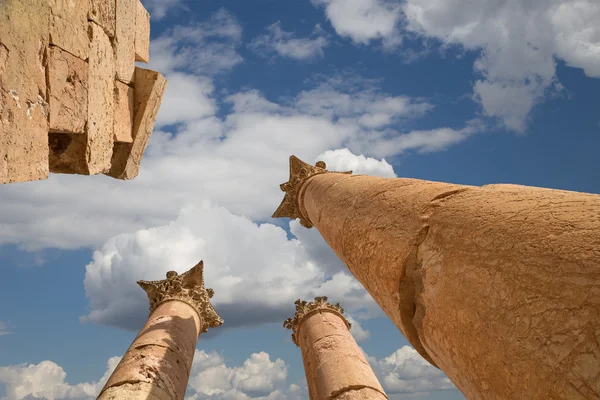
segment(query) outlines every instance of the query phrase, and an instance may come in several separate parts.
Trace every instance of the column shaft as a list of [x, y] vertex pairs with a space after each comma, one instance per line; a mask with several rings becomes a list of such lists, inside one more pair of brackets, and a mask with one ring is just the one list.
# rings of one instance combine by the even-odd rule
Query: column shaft
[[202, 322], [197, 312], [187, 303], [175, 300], [171, 300], [161, 304], [152, 312], [146, 323], [125, 354], [105, 386], [98, 399], [105, 400], [135, 400], [149, 399], [164, 400], [183, 399], [186, 389], [197, 340]]
[[350, 332], [350, 324], [343, 315], [343, 310], [340, 305], [327, 302], [327, 297], [321, 296], [310, 302], [296, 300], [296, 315], [286, 320], [283, 326], [293, 331], [292, 338], [295, 344], [300, 347], [308, 386], [310, 400], [387, 400], [386, 395], [365, 357]]
[[301, 351], [311, 399], [342, 399], [385, 400], [387, 397], [368, 363], [354, 339], [345, 323], [339, 315], [331, 312], [319, 311], [304, 318], [298, 330], [298, 341]]
[[209, 327], [218, 327], [224, 322], [213, 308], [210, 299], [215, 291], [204, 287], [203, 264], [201, 260], [197, 265], [181, 275], [174, 271], [166, 272], [167, 279], [160, 281], [137, 281], [147, 293], [151, 311], [148, 320], [137, 336], [108, 380], [97, 399], [104, 400], [183, 400], [186, 390], [195, 351], [196, 343], [200, 334], [207, 331]]
[[587, 399], [600, 397], [600, 195], [509, 185], [473, 187], [407, 179], [390, 179], [332, 173], [322, 173], [308, 178], [300, 187], [296, 204], [300, 214], [309, 220], [420, 354], [441, 368], [469, 399]]

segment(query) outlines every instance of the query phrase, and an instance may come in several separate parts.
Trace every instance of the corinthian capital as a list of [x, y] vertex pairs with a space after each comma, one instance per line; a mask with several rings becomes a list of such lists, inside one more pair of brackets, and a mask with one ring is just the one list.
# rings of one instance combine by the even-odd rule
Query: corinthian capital
[[295, 300], [296, 312], [293, 318], [289, 318], [284, 322], [283, 326], [288, 329], [292, 330], [292, 339], [295, 344], [299, 346], [297, 335], [299, 327], [302, 322], [306, 317], [315, 313], [324, 311], [327, 312], [332, 312], [338, 315], [345, 323], [350, 330], [351, 326], [343, 314], [345, 312], [339, 303], [333, 304], [327, 301], [328, 299], [325, 295], [320, 297], [315, 297], [315, 300], [310, 302], [298, 300]]
[[136, 282], [147, 292], [151, 313], [159, 304], [172, 300], [178, 300], [187, 303], [195, 309], [201, 318], [202, 322], [201, 332], [206, 332], [209, 327], [217, 327], [223, 324], [223, 321], [217, 313], [210, 302], [210, 298], [214, 295], [214, 290], [204, 287], [203, 272], [203, 261], [201, 261], [188, 271], [182, 274], [172, 271], [167, 272], [165, 280], [155, 281], [140, 281]]
[[[306, 215], [302, 215], [298, 200], [298, 196], [299, 190], [303, 183], [313, 176], [330, 172], [326, 168], [325, 162], [319, 161], [313, 166], [304, 162], [293, 155], [290, 158], [290, 163], [289, 167], [290, 173], [289, 181], [280, 185], [281, 190], [286, 193], [282, 202], [278, 208], [272, 216], [274, 218], [281, 218], [286, 217], [292, 219], [299, 218], [301, 225], [307, 228], [312, 228], [313, 225]], [[340, 172], [346, 174], [351, 174], [352, 171]]]

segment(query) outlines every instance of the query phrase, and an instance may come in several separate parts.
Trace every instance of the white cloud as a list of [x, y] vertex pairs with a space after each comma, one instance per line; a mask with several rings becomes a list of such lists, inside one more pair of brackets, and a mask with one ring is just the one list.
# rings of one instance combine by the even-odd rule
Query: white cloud
[[362, 155], [355, 155], [346, 148], [335, 150], [329, 150], [322, 154], [316, 157], [316, 161], [325, 161], [328, 170], [333, 171], [353, 171], [353, 174], [361, 174], [391, 178], [397, 177], [392, 166], [384, 159], [380, 160]]
[[154, 22], [164, 18], [170, 10], [177, 7], [181, 7], [181, 0], [142, 0], [144, 5], [151, 14], [152, 22]]
[[[260, 221], [266, 221], [281, 201], [282, 195], [278, 185], [288, 179], [288, 158], [292, 153], [309, 162], [329, 150], [347, 148], [355, 154], [370, 157], [385, 157], [407, 150], [434, 151], [465, 139], [476, 130], [454, 134], [434, 134], [430, 131], [404, 132], [413, 119], [421, 117], [433, 106], [424, 100], [386, 94], [379, 89], [376, 82], [345, 76], [331, 78], [290, 98], [283, 98], [276, 102], [267, 99], [256, 90], [234, 93], [225, 99], [231, 106], [231, 111], [223, 117], [217, 117], [218, 105], [211, 82], [202, 77], [172, 71], [173, 78], [162, 105], [157, 128], [152, 135], [139, 176], [133, 181], [120, 181], [102, 176], [53, 175], [48, 180], [0, 186], [3, 207], [0, 211], [0, 242], [19, 244], [29, 251], [47, 247], [74, 248], [85, 246], [98, 246], [114, 235], [165, 224], [176, 218], [180, 209], [187, 204], [206, 198], [236, 214]], [[159, 130], [166, 124], [172, 125], [170, 134]]]
[[150, 48], [150, 63], [143, 67], [155, 70], [167, 75], [174, 71], [187, 72], [193, 72], [200, 75], [212, 75], [229, 71], [244, 60], [237, 52], [236, 48], [240, 43], [242, 35], [242, 28], [238, 21], [231, 13], [224, 9], [220, 9], [205, 21], [184, 26], [176, 25], [165, 31], [157, 38], [151, 41]]
[[212, 117], [216, 112], [216, 105], [211, 96], [214, 89], [211, 80], [207, 78], [175, 72], [168, 75], [168, 83], [160, 110], [156, 120], [156, 127], [172, 124], [181, 123], [190, 123]]
[[0, 321], [0, 336], [10, 334], [14, 333], [10, 330], [8, 322]]
[[65, 382], [66, 374], [62, 367], [51, 361], [43, 361], [38, 364], [23, 364], [0, 367], [0, 384], [5, 384], [5, 400], [38, 399], [58, 400], [63, 399], [95, 399], [122, 357], [111, 357], [107, 362], [107, 370], [101, 379], [96, 382], [88, 382], [71, 385]]
[[409, 346], [404, 346], [387, 357], [378, 360], [374, 357], [366, 356], [370, 364], [387, 394], [391, 395], [400, 393], [407, 394], [421, 394], [434, 391], [455, 389], [455, 387], [442, 371], [434, 367], [421, 357], [416, 350]]
[[297, 38], [295, 33], [286, 31], [281, 28], [281, 22], [279, 21], [267, 27], [268, 33], [257, 37], [249, 44], [249, 48], [261, 55], [269, 57], [275, 54], [285, 58], [289, 58], [299, 60], [314, 60], [324, 56], [324, 49], [329, 43], [322, 29], [317, 25], [310, 37], [301, 38]]
[[406, 28], [410, 31], [424, 36], [437, 38], [447, 45], [458, 44], [469, 50], [482, 50], [473, 68], [482, 76], [474, 85], [474, 98], [481, 103], [485, 115], [500, 118], [508, 128], [518, 132], [526, 131], [528, 115], [534, 106], [560, 87], [556, 74], [556, 58], [564, 60], [570, 66], [580, 68], [590, 77], [600, 77], [600, 25], [596, 24], [600, 17], [600, 4], [595, 0], [555, 0], [509, 1], [485, 0], [474, 2], [470, 0], [407, 0], [403, 6], [406, 17]]
[[359, 342], [367, 340], [370, 336], [370, 332], [362, 327], [359, 322], [350, 315], [345, 315], [347, 320], [351, 325], [351, 329], [350, 331], [356, 342]]
[[324, 7], [326, 15], [338, 35], [350, 38], [354, 43], [367, 44], [373, 40], [382, 39], [385, 47], [393, 47], [399, 45], [402, 39], [398, 29], [402, 15], [399, 1], [393, 0], [311, 0], [314, 5]]
[[[305, 382], [294, 383], [286, 384], [288, 367], [283, 360], [278, 358], [272, 361], [269, 354], [265, 352], [254, 353], [239, 366], [229, 367], [218, 353], [195, 350], [195, 353], [188, 384], [188, 395], [185, 400], [207, 399], [216, 400], [247, 400], [251, 399], [264, 400], [306, 400], [308, 396]], [[66, 374], [62, 367], [51, 361], [43, 361], [38, 364], [23, 364], [0, 367], [0, 384], [5, 384], [5, 400], [43, 399], [52, 400], [94, 400], [120, 361], [121, 357], [111, 357], [107, 362], [107, 368], [102, 378], [96, 382], [87, 382], [71, 385], [65, 382]]]
[[111, 325], [133, 330], [139, 329], [147, 315], [147, 295], [134, 283], [140, 279], [148, 280], [163, 279], [167, 270], [185, 271], [202, 259], [205, 263], [205, 284], [215, 290], [213, 304], [225, 321], [224, 328], [267, 322], [281, 322], [288, 317], [297, 298], [312, 298], [324, 293], [350, 310], [357, 310], [357, 316], [381, 315], [379, 308], [358, 282], [345, 271], [337, 271], [329, 277], [323, 268], [310, 258], [302, 242], [295, 239], [288, 240], [286, 232], [281, 228], [271, 224], [257, 224], [246, 218], [235, 215], [225, 209], [199, 200], [199, 206], [183, 210], [177, 220], [166, 225], [129, 234], [122, 234], [108, 240], [102, 248], [94, 253], [92, 262], [86, 267], [85, 290], [90, 302], [90, 313], [82, 319], [96, 323]]
[[257, 398], [262, 399], [285, 399], [287, 371], [287, 366], [282, 359], [271, 360], [269, 354], [265, 352], [253, 353], [240, 367], [228, 367], [221, 356], [215, 352], [207, 353], [203, 351], [196, 350], [188, 384], [196, 393], [189, 397], [189, 400], [196, 399], [207, 399], [217, 400]]
[[313, 89], [301, 91], [294, 100], [293, 105], [298, 112], [312, 116], [325, 117], [329, 119], [337, 120], [342, 124], [357, 127], [365, 131], [382, 129], [400, 121], [420, 118], [433, 108], [432, 104], [423, 99], [404, 96], [390, 96], [380, 91], [375, 85], [375, 81], [370, 81], [350, 75], [340, 75], [325, 80]]
[[421, 153], [425, 153], [445, 150], [450, 146], [462, 142], [472, 135], [487, 130], [484, 124], [480, 119], [475, 119], [467, 122], [463, 128], [457, 129], [447, 127], [428, 130], [416, 130], [403, 134], [394, 134], [390, 135], [385, 132], [376, 132], [370, 135], [366, 135], [357, 138], [355, 142], [349, 142], [349, 144], [359, 148], [370, 148], [370, 153], [378, 157], [383, 157], [401, 153], [410, 150], [415, 150]]

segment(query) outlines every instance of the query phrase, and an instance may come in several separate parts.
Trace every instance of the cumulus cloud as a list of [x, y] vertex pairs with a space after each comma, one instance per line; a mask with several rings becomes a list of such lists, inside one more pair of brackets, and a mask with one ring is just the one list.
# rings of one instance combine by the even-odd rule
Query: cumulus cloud
[[[236, 399], [243, 400], [253, 398], [274, 400], [286, 398], [286, 390], [287, 366], [282, 359], [271, 360], [269, 354], [265, 352], [253, 353], [240, 367], [228, 367], [222, 356], [215, 352], [208, 353], [196, 350], [188, 385], [196, 392], [187, 398], [188, 400], [203, 399], [219, 400]], [[292, 386], [292, 392], [299, 391]]]
[[[279, 185], [288, 179], [288, 158], [292, 153], [309, 162], [329, 150], [347, 148], [355, 155], [364, 155], [366, 164], [369, 157], [387, 157], [400, 152], [442, 149], [467, 138], [467, 132], [445, 134], [434, 131], [410, 131], [406, 127], [433, 107], [426, 100], [393, 95], [383, 92], [375, 82], [344, 76], [337, 76], [314, 83], [294, 97], [270, 100], [255, 89], [232, 94], [225, 99], [231, 111], [220, 117], [212, 82], [204, 77], [180, 72], [172, 72], [172, 78], [138, 177], [131, 181], [121, 181], [102, 176], [52, 175], [49, 180], [0, 186], [3, 205], [0, 211], [0, 242], [18, 244], [29, 250], [51, 247], [70, 248], [102, 245], [110, 236], [165, 224], [176, 218], [180, 208], [205, 197], [235, 214], [266, 222], [281, 200]], [[468, 134], [476, 133], [477, 129], [469, 128]]]
[[449, 379], [444, 375], [442, 371], [434, 367], [421, 357], [416, 350], [409, 346], [404, 346], [387, 357], [378, 360], [374, 357], [366, 356], [370, 364], [387, 394], [421, 394], [435, 391], [456, 389]]
[[178, 219], [166, 225], [129, 234], [122, 234], [108, 240], [93, 256], [93, 261], [86, 267], [85, 290], [90, 302], [90, 312], [82, 320], [136, 330], [142, 325], [148, 312], [146, 295], [135, 283], [138, 279], [149, 280], [164, 279], [166, 271], [173, 270], [182, 273], [202, 259], [205, 263], [205, 283], [216, 291], [212, 303], [226, 322], [221, 329], [266, 322], [281, 322], [292, 313], [293, 303], [298, 297], [309, 298], [324, 294], [341, 303], [350, 310], [357, 310], [357, 316], [381, 315], [380, 309], [357, 281], [345, 271], [339, 270], [329, 276], [321, 266], [311, 258], [303, 243], [295, 238], [289, 239], [283, 228], [270, 224], [257, 224], [247, 218], [233, 214], [223, 207], [214, 206], [205, 200], [196, 207], [183, 210]]
[[317, 25], [309, 37], [301, 38], [296, 37], [295, 33], [286, 31], [282, 29], [280, 20], [267, 28], [268, 33], [257, 37], [249, 44], [249, 48], [261, 55], [265, 57], [270, 57], [275, 54], [285, 58], [289, 58], [297, 60], [314, 60], [324, 56], [324, 49], [329, 43], [323, 30]]
[[465, 49], [481, 51], [473, 67], [480, 77], [474, 84], [474, 97], [482, 106], [485, 115], [499, 118], [509, 129], [519, 132], [526, 131], [528, 116], [532, 108], [546, 97], [560, 88], [556, 74], [556, 59], [562, 59], [570, 66], [583, 69], [589, 77], [600, 77], [600, 26], [596, 23], [600, 17], [600, 3], [594, 0], [557, 0], [507, 1], [485, 0], [474, 3], [468, 0], [407, 0], [402, 7], [406, 17], [406, 29], [413, 33], [438, 39], [446, 45], [462, 45]]
[[[254, 353], [239, 366], [228, 366], [222, 356], [215, 352], [196, 350], [189, 378], [186, 400], [206, 399], [217, 400], [245, 400], [249, 399], [268, 400], [306, 400], [308, 396], [305, 382], [287, 384], [288, 366], [279, 358], [272, 360], [269, 354], [265, 352]], [[120, 361], [121, 357], [112, 357], [108, 360], [106, 371], [101, 379], [96, 382], [87, 382], [71, 385], [65, 382], [66, 374], [62, 367], [51, 361], [43, 361], [38, 364], [23, 364], [0, 367], [0, 384], [5, 385], [5, 400], [43, 399], [52, 400], [94, 400]]]
[[63, 399], [94, 399], [98, 394], [120, 361], [121, 357], [110, 357], [107, 363], [107, 370], [101, 379], [96, 382], [87, 382], [71, 385], [65, 382], [66, 374], [62, 367], [51, 361], [43, 361], [38, 364], [23, 364], [0, 367], [0, 384], [5, 384], [5, 400], [38, 399], [58, 400]]
[[391, 178], [397, 177], [391, 165], [384, 159], [380, 160], [362, 155], [355, 155], [346, 148], [335, 150], [329, 150], [318, 156], [317, 160], [323, 161], [327, 164], [327, 169], [333, 171], [353, 171], [353, 174], [361, 174]]
[[395, 0], [311, 0], [314, 5], [324, 7], [326, 16], [338, 35], [349, 38], [356, 44], [367, 44], [373, 40], [382, 39], [385, 47], [394, 47], [401, 43], [402, 38], [399, 32], [399, 23], [402, 17], [401, 8], [399, 2]]

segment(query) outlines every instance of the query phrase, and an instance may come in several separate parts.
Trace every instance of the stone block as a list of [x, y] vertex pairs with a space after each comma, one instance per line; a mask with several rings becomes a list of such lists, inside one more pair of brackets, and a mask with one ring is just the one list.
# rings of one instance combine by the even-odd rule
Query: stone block
[[89, 51], [88, 24], [89, 0], [48, 0], [51, 8], [50, 29], [50, 44], [54, 45], [62, 49], [83, 60], [88, 58]]
[[115, 34], [116, 16], [116, 0], [89, 0], [89, 6], [88, 19], [99, 25], [104, 31], [108, 37], [113, 38]]
[[119, 81], [115, 81], [115, 89], [114, 94], [115, 98], [114, 109], [114, 142], [121, 142], [132, 143], [133, 141], [134, 100], [134, 89], [127, 85]]
[[157, 72], [136, 67], [134, 83], [135, 115], [134, 120], [133, 139], [133, 143], [115, 143], [112, 159], [112, 164], [108, 175], [115, 178], [127, 180], [135, 178], [139, 172], [140, 164], [142, 158], [154, 125], [155, 120], [166, 88], [166, 79], [161, 74]]
[[88, 121], [86, 133], [87, 139], [86, 155], [88, 164], [88, 174], [94, 174], [106, 172], [110, 169], [114, 131], [114, 87], [115, 67], [113, 51], [110, 40], [103, 30], [95, 22], [90, 22], [90, 51], [88, 77]]
[[55, 132], [83, 133], [87, 119], [88, 83], [88, 66], [86, 62], [52, 45], [48, 50], [48, 63], [47, 67], [49, 116], [49, 130]]
[[143, 5], [140, 0], [136, 0], [137, 2], [136, 30], [135, 37], [135, 60], [140, 62], [149, 63], [150, 28], [150, 15]]
[[30, 0], [26, 2], [15, 0], [3, 0], [0, 4], [0, 183], [19, 182], [43, 179], [48, 177], [48, 161], [47, 138], [48, 128], [46, 94], [45, 61], [45, 51], [48, 44], [48, 35], [50, 12], [47, 2], [43, 0]]
[[128, 83], [132, 82], [135, 66], [135, 48], [136, 26], [137, 4], [139, 0], [116, 0], [116, 26], [114, 46], [115, 52], [116, 77], [123, 82]]

